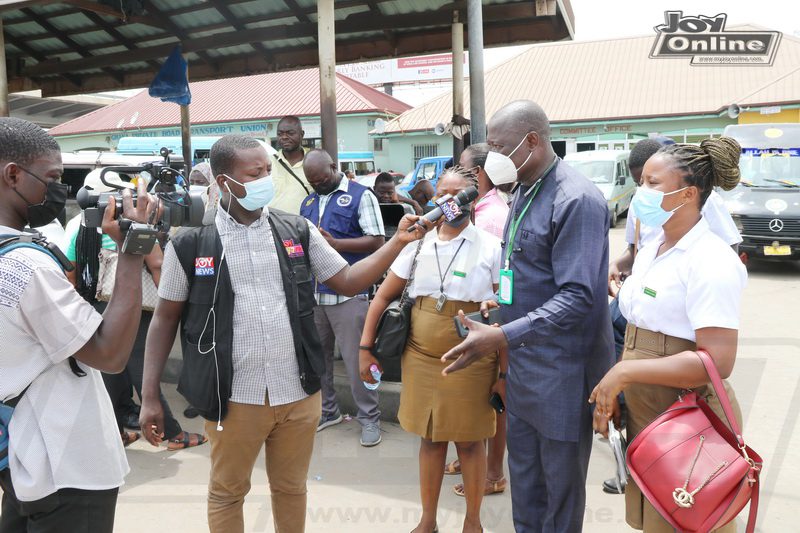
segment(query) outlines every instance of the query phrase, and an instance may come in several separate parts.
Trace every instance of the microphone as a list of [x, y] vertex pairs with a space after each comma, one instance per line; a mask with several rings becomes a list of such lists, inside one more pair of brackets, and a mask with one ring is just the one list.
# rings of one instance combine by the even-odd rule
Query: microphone
[[[415, 225], [424, 227], [421, 221], [424, 220], [432, 224], [439, 220], [443, 215], [452, 218], [444, 210], [451, 211], [453, 205], [458, 206], [464, 205], [469, 203], [476, 199], [478, 195], [477, 187], [471, 186], [459, 192], [455, 197], [447, 195], [437, 200], [437, 207], [416, 221]], [[409, 233], [414, 231], [415, 227], [411, 226], [407, 230]]]

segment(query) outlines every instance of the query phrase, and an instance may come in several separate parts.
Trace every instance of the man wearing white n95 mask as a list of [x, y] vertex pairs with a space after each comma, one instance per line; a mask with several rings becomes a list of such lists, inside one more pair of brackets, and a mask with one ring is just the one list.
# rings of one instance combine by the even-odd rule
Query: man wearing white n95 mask
[[[324, 363], [313, 315], [315, 302], [312, 275], [342, 295], [355, 295], [379, 278], [407, 243], [420, 237], [425, 231], [401, 232], [369, 257], [350, 266], [327, 242], [317, 229], [302, 217], [266, 208], [274, 195], [269, 156], [259, 142], [244, 136], [225, 136], [212, 145], [209, 162], [220, 194], [214, 224], [179, 233], [166, 249], [157, 306], [147, 340], [141, 427], [148, 441], [156, 445], [162, 437], [163, 425], [158, 396], [159, 380], [180, 321], [184, 360], [178, 390], [205, 419], [211, 443], [211, 467], [208, 502], [208, 520], [211, 533], [235, 533], [244, 531], [242, 505], [250, 487], [251, 472], [262, 446], [266, 448], [266, 467], [270, 485], [275, 532], [296, 533], [304, 531], [306, 508], [306, 479], [321, 409], [319, 389]], [[408, 217], [400, 223], [403, 229], [410, 227], [415, 217]]]

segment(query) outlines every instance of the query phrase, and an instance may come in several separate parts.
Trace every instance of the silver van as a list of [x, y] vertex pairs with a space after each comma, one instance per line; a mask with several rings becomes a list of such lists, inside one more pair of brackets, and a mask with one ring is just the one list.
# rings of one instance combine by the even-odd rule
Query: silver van
[[620, 216], [628, 210], [633, 196], [636, 190], [636, 184], [629, 170], [628, 161], [630, 151], [624, 150], [592, 150], [588, 151], [569, 153], [564, 157], [564, 161], [587, 177], [600, 189], [607, 201], [610, 215], [610, 227], [615, 227]]

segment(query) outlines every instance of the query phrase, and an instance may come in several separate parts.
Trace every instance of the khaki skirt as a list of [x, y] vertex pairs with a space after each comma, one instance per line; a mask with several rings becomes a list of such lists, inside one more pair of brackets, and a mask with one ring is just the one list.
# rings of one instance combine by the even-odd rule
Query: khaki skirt
[[498, 376], [498, 362], [496, 353], [487, 355], [466, 368], [445, 377], [440, 373], [447, 365], [440, 361], [441, 356], [463, 340], [457, 335], [453, 319], [461, 308], [465, 313], [478, 311], [480, 304], [472, 302], [447, 301], [440, 313], [435, 310], [436, 301], [428, 297], [417, 298], [412, 311], [409, 339], [402, 357], [402, 387], [398, 417], [403, 429], [435, 442], [469, 442], [482, 440], [494, 436], [496, 429], [495, 412], [489, 403], [490, 391]]
[[[631, 442], [636, 435], [677, 400], [681, 390], [663, 386], [640, 384], [633, 384], [624, 390], [625, 401], [628, 409], [627, 432], [628, 441]], [[628, 324], [626, 332], [623, 360], [636, 360], [660, 358], [690, 350], [696, 350], [696, 344], [692, 341], [645, 330]], [[633, 480], [629, 479], [626, 489], [626, 521], [632, 528], [649, 533], [674, 533], [674, 528], [666, 521], [659, 514], [643, 495]], [[704, 397], [711, 409], [724, 421], [725, 415], [711, 384], [694, 389], [700, 397]], [[737, 420], [741, 426], [741, 411], [733, 391], [727, 381], [723, 380], [726, 392], [731, 402]], [[732, 522], [714, 532], [717, 533], [736, 533], [736, 522]]]

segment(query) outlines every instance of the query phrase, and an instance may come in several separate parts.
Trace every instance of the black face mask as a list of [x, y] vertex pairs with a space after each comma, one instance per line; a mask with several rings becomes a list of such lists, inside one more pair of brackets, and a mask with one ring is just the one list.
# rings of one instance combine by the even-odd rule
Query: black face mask
[[[44, 226], [55, 220], [58, 215], [65, 207], [69, 189], [68, 185], [55, 182], [46, 182], [28, 170], [20, 166], [21, 169], [46, 186], [46, 191], [44, 201], [38, 204], [32, 204], [28, 203], [27, 210], [27, 218], [29, 226], [33, 228]], [[20, 197], [27, 202], [29, 201], [17, 191], [15, 191]]]

